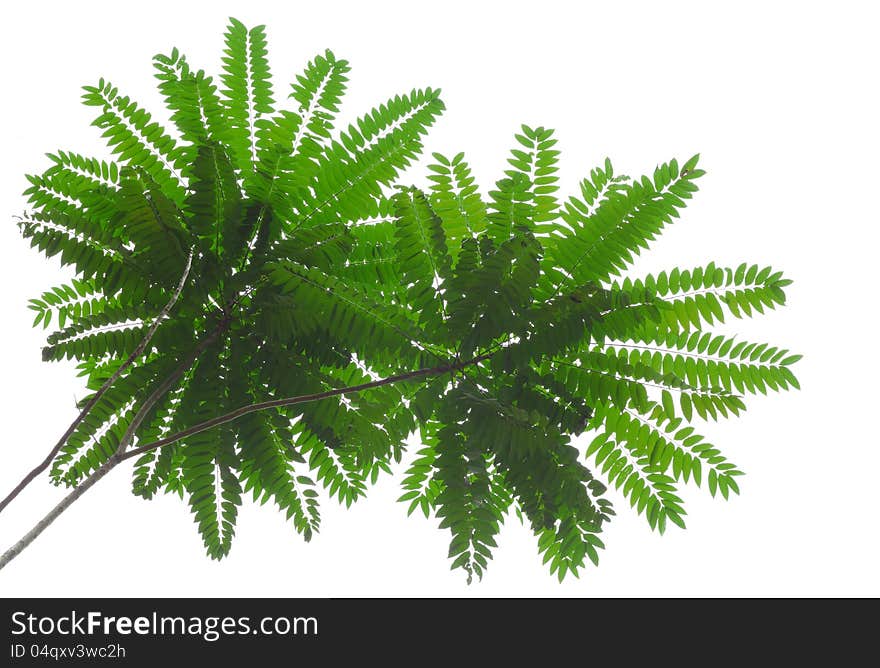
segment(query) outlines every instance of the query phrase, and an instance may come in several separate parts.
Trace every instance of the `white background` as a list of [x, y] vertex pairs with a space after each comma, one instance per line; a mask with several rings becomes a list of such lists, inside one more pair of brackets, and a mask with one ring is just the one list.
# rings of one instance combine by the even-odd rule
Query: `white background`
[[[432, 519], [406, 518], [396, 481], [386, 480], [347, 513], [326, 502], [321, 535], [306, 545], [273, 507], [244, 507], [232, 553], [223, 563], [206, 559], [186, 505], [173, 496], [146, 503], [128, 493], [128, 471], [117, 470], [92, 490], [0, 575], [0, 595], [240, 596], [605, 596], [880, 595], [877, 478], [880, 471], [876, 422], [876, 265], [878, 234], [878, 22], [870, 2], [787, 3], [631, 2], [366, 2], [10, 3], [3, 6], [0, 30], [3, 69], [0, 180], [0, 268], [3, 290], [0, 491], [5, 494], [46, 452], [75, 415], [74, 400], [84, 392], [70, 364], [41, 364], [42, 331], [31, 329], [26, 301], [64, 276], [20, 239], [10, 216], [24, 209], [25, 172], [41, 172], [49, 163], [41, 154], [61, 148], [107, 156], [92, 120], [95, 110], [79, 105], [80, 86], [104, 76], [162, 117], [150, 59], [176, 45], [198, 66], [217, 73], [226, 16], [267, 25], [278, 96], [308, 59], [328, 47], [352, 62], [346, 121], [395, 93], [426, 85], [441, 86], [448, 110], [429, 135], [428, 150], [466, 151], [484, 189], [497, 178], [520, 122], [557, 128], [567, 190], [608, 154], [623, 173], [648, 173], [659, 162], [700, 152], [708, 175], [700, 181], [701, 192], [633, 273], [680, 265], [750, 261], [773, 264], [794, 279], [787, 307], [757, 321], [735, 321], [728, 331], [790, 347], [806, 356], [795, 368], [804, 390], [749, 399], [750, 411], [739, 420], [707, 425], [703, 431], [748, 473], [741, 481], [743, 495], [726, 503], [694, 488], [686, 494], [689, 528], [657, 536], [621, 502], [600, 565], [559, 586], [541, 565], [531, 535], [514, 520], [505, 527], [494, 561], [482, 583], [468, 588], [460, 573], [448, 571], [447, 536]], [[61, 497], [43, 477], [0, 516], [0, 547], [5, 548]], [[425, 169], [416, 166], [406, 177], [421, 182]]]

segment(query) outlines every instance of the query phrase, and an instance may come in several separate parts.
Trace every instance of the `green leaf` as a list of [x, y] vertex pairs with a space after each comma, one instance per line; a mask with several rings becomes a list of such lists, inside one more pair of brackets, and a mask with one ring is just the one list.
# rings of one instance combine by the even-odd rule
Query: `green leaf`
[[686, 420], [690, 422], [693, 416], [693, 410], [690, 395], [684, 392], [680, 396], [680, 406], [682, 413]]
[[672, 396], [669, 391], [663, 389], [662, 394], [662, 404], [665, 411], [667, 415], [671, 418], [675, 418], [675, 411], [674, 404]]

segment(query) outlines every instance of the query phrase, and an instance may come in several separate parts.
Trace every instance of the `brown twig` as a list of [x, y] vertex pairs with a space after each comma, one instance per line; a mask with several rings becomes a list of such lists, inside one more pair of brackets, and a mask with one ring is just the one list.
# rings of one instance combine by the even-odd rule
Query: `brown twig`
[[216, 341], [217, 337], [227, 328], [229, 323], [228, 318], [224, 318], [217, 327], [194, 348], [187, 356], [144, 401], [128, 426], [120, 441], [115, 454], [121, 461], [121, 457], [134, 437], [137, 430], [150, 410], [174, 385], [180, 378], [193, 364], [202, 352]]
[[141, 341], [135, 349], [116, 371], [105, 382], [95, 393], [67, 429], [43, 461], [26, 475], [18, 484], [0, 503], [0, 512], [30, 484], [33, 480], [50, 466], [55, 457], [79, 425], [95, 406], [101, 398], [121, 376], [143, 353], [162, 321], [167, 317], [179, 298], [181, 294], [191, 269], [193, 254], [191, 250], [183, 273], [173, 294], [149, 328]]
[[[60, 502], [21, 539], [0, 557], [0, 570], [4, 567], [40, 535], [46, 528], [84, 493], [122, 461], [173, 443], [192, 435], [232, 421], [246, 414], [267, 409], [315, 401], [336, 396], [358, 392], [394, 383], [457, 371], [489, 359], [495, 353], [486, 353], [467, 360], [457, 360], [438, 366], [416, 370], [357, 385], [311, 394], [266, 401], [245, 406], [228, 413], [198, 424], [157, 441], [139, 447], [126, 452], [122, 444], [128, 445], [124, 436], [116, 452], [98, 469], [89, 476]], [[213, 335], [216, 336], [222, 330], [219, 326]], [[181, 369], [182, 363], [175, 372]]]
[[341, 395], [355, 393], [398, 382], [456, 371], [489, 359], [493, 353], [487, 353], [471, 359], [396, 375], [358, 385], [311, 394], [266, 401], [241, 407], [225, 414], [200, 423], [156, 441], [131, 450], [121, 456], [121, 461], [172, 444], [187, 437], [230, 422], [252, 412], [310, 402]]

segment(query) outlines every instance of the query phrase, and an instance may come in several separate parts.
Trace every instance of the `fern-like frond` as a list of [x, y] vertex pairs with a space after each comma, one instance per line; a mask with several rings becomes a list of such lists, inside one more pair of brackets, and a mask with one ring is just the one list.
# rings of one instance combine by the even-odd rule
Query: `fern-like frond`
[[[606, 352], [617, 358], [618, 364], [649, 370], [661, 378], [673, 378], [690, 388], [721, 389], [731, 397], [735, 394], [742, 394], [799, 388], [798, 381], [789, 367], [800, 359], [800, 355], [790, 355], [788, 350], [763, 344], [751, 343], [711, 332], [695, 331], [688, 333], [662, 335], [657, 332], [641, 337], [634, 331], [633, 340], [640, 343], [606, 342]], [[703, 418], [725, 410], [717, 402], [689, 392], [682, 392], [679, 397], [681, 413], [690, 421], [694, 411]], [[738, 400], [733, 410], [734, 414], [745, 406]]]
[[234, 534], [238, 508], [241, 503], [241, 489], [235, 468], [237, 464], [237, 456], [233, 447], [233, 435], [227, 430], [218, 430], [214, 437], [214, 442], [207, 441], [191, 443], [185, 450], [184, 463], [191, 477], [189, 481], [189, 502], [209, 557], [219, 559], [228, 554]]
[[185, 186], [179, 171], [180, 149], [175, 142], [150, 115], [129, 98], [120, 94], [110, 82], [100, 79], [96, 86], [84, 86], [83, 102], [88, 106], [101, 107], [101, 113], [92, 124], [104, 131], [102, 135], [119, 160], [130, 165], [136, 165], [150, 176], [168, 198], [178, 205], [182, 204], [185, 194]]
[[42, 323], [45, 328], [51, 321], [54, 313], [60, 327], [63, 328], [68, 319], [75, 321], [84, 316], [102, 313], [107, 307], [116, 306], [115, 300], [109, 300], [100, 296], [94, 281], [73, 279], [70, 283], [57, 286], [42, 293], [40, 297], [29, 300], [28, 308], [35, 311], [36, 315], [33, 326]]
[[511, 237], [496, 247], [489, 236], [482, 236], [478, 253], [477, 242], [464, 244], [447, 292], [449, 329], [452, 335], [461, 339], [460, 352], [467, 355], [482, 346], [488, 346], [498, 337], [515, 332], [521, 323], [520, 312], [529, 308], [533, 298], [533, 290], [540, 278], [541, 243], [523, 226]]
[[274, 109], [274, 103], [267, 57], [265, 26], [258, 26], [248, 30], [241, 22], [231, 18], [225, 36], [221, 98], [226, 114], [228, 126], [226, 136], [237, 169], [243, 174], [248, 174], [253, 170], [257, 160], [257, 123], [261, 118], [271, 115]]
[[349, 229], [352, 245], [345, 261], [337, 269], [340, 275], [362, 286], [369, 291], [376, 291], [385, 298], [392, 298], [405, 291], [396, 249], [396, 223], [391, 211], [391, 204], [389, 200], [386, 211], [384, 205], [378, 217], [353, 223]]
[[58, 256], [61, 266], [71, 266], [79, 278], [85, 280], [95, 279], [101, 281], [103, 294], [110, 297], [115, 296], [123, 303], [137, 303], [143, 300], [150, 290], [151, 285], [146, 271], [127, 253], [71, 231], [71, 225], [61, 225], [44, 217], [40, 214], [34, 213], [29, 219], [21, 221], [19, 227], [22, 237], [29, 240], [31, 247], [37, 248], [49, 258]]
[[306, 266], [316, 267], [326, 271], [334, 269], [345, 263], [350, 254], [355, 242], [350, 229], [344, 223], [328, 223], [312, 227], [296, 229], [289, 237], [274, 245], [270, 252], [272, 257], [279, 260], [291, 260]]
[[415, 454], [414, 458], [407, 468], [401, 485], [405, 491], [397, 500], [408, 504], [407, 514], [411, 515], [416, 509], [420, 509], [426, 518], [429, 518], [432, 511], [436, 504], [437, 497], [442, 490], [442, 483], [433, 477], [433, 473], [437, 459], [436, 438], [437, 425], [427, 420], [422, 420], [422, 428], [420, 432], [420, 439], [423, 445]]
[[457, 258], [463, 241], [485, 230], [487, 213], [485, 204], [480, 196], [469, 166], [464, 160], [464, 153], [459, 153], [450, 160], [439, 153], [433, 153], [435, 161], [427, 168], [433, 172], [428, 178], [431, 182], [431, 204], [434, 211], [441, 219], [448, 242], [448, 250], [454, 262]]
[[[290, 95], [299, 105], [296, 112], [283, 110], [273, 117], [263, 117], [255, 121], [257, 140], [257, 163], [255, 171], [246, 178], [245, 191], [265, 207], [271, 207], [274, 219], [291, 221], [295, 216], [295, 198], [307, 190], [318, 169], [317, 163], [325, 142], [329, 140], [332, 124], [347, 82], [348, 62], [338, 59], [328, 51], [309, 62], [304, 73], [298, 76]], [[257, 228], [263, 221], [266, 212], [260, 212]]]
[[723, 323], [725, 311], [737, 318], [751, 317], [753, 311], [763, 314], [765, 309], [773, 309], [785, 303], [784, 288], [792, 282], [768, 266], [762, 268], [758, 265], [743, 263], [735, 268], [721, 268], [710, 262], [707, 266], [688, 269], [675, 268], [639, 279], [623, 281], [623, 288], [629, 290], [635, 297], [647, 293], [661, 297], [666, 304], [664, 319], [669, 327], [688, 329], [692, 328], [701, 329], [703, 323], [712, 324], [716, 321]]
[[[168, 447], [143, 453], [135, 462], [132, 483], [132, 490], [134, 494], [145, 499], [152, 499], [167, 482], [171, 469], [172, 458], [179, 448], [179, 444], [174, 444]], [[192, 379], [192, 370], [184, 374], [179, 387], [173, 388], [163, 397], [159, 398], [145, 418], [138, 434], [139, 440], [144, 443], [153, 442], [171, 433], [175, 425], [175, 413], [180, 406], [181, 398]]]
[[713, 497], [719, 489], [726, 500], [730, 491], [739, 494], [739, 487], [734, 479], [743, 473], [732, 463], [725, 458], [715, 446], [708, 442], [690, 426], [682, 427], [682, 419], [670, 417], [661, 405], [653, 403], [649, 405], [648, 413], [641, 415], [629, 410], [629, 415], [643, 425], [640, 436], [644, 439], [646, 452], [650, 461], [666, 473], [671, 470], [674, 479], [686, 483], [692, 478], [697, 487], [701, 485], [703, 479], [707, 479], [708, 489]]
[[62, 174], [69, 180], [77, 182], [79, 191], [88, 190], [100, 190], [101, 187], [112, 188], [118, 183], [119, 171], [118, 165], [112, 161], [100, 160], [69, 151], [59, 151], [47, 154], [54, 164], [43, 173], [46, 178]]
[[696, 167], [697, 159], [696, 155], [680, 168], [675, 160], [660, 166], [654, 171], [653, 180], [647, 177], [624, 184], [620, 183], [589, 215], [587, 205], [573, 205], [566, 207], [562, 215], [570, 230], [564, 230], [548, 248], [548, 261], [551, 266], [566, 277], [557, 285], [557, 291], [590, 281], [606, 281], [618, 275], [643, 250], [678, 213], [697, 188], [693, 181], [705, 173]]
[[419, 313], [421, 322], [428, 327], [437, 326], [445, 311], [440, 293], [443, 281], [451, 275], [451, 264], [441, 220], [433, 211], [425, 194], [415, 189], [407, 189], [398, 193], [393, 199], [396, 214], [395, 243], [396, 258], [404, 281], [408, 286], [407, 297], [414, 310]]
[[315, 224], [332, 220], [356, 220], [361, 217], [364, 207], [370, 208], [373, 200], [382, 195], [382, 187], [390, 184], [400, 170], [408, 165], [422, 150], [421, 137], [433, 123], [444, 107], [439, 97], [439, 89], [414, 90], [408, 95], [396, 96], [360, 118], [327, 147], [319, 160], [313, 185], [314, 195], [304, 194], [303, 204], [297, 207], [297, 224]]
[[494, 503], [487, 455], [479, 442], [467, 440], [455, 423], [442, 427], [437, 433], [436, 458], [434, 462], [437, 471], [435, 477], [441, 488], [434, 501], [441, 528], [449, 528], [452, 534], [448, 555], [452, 562], [451, 567], [466, 570], [469, 584], [475, 574], [480, 580], [491, 556], [491, 549], [498, 546], [495, 539], [500, 529], [501, 513]]
[[526, 516], [539, 542], [539, 548], [551, 570], [561, 581], [569, 571], [576, 576], [588, 557], [593, 563], [598, 561], [597, 549], [603, 545], [596, 535], [612, 512], [610, 504], [600, 497], [604, 490], [602, 485], [594, 480], [589, 470], [577, 461], [578, 452], [565, 442], [565, 437], [544, 419], [536, 426], [527, 412], [486, 396], [475, 387], [459, 396], [469, 406], [468, 433], [469, 439], [491, 443], [495, 466], [522, 513]]
[[[177, 162], [191, 161], [199, 145], [228, 141], [224, 110], [212, 79], [201, 70], [192, 71], [184, 57], [175, 47], [169, 55], [154, 55], [153, 63], [157, 72], [156, 77], [159, 81], [159, 89], [165, 100], [167, 106], [172, 113], [171, 118], [178, 130], [182, 139], [190, 144], [179, 148], [181, 159]], [[189, 164], [180, 164], [181, 175], [189, 176]]]
[[111, 386], [68, 439], [53, 462], [49, 475], [57, 485], [61, 483], [73, 486], [104, 463], [115, 452], [120, 440], [136, 410], [137, 401], [143, 399], [161, 379], [161, 375], [169, 369], [169, 360], [156, 358], [140, 366], [132, 369]]
[[[244, 490], [253, 492], [254, 499], [264, 503], [271, 497], [293, 522], [296, 529], [308, 542], [319, 528], [320, 516], [317, 504], [317, 494], [313, 488], [314, 484], [307, 476], [299, 474], [294, 470], [291, 458], [303, 458], [297, 451], [303, 447], [300, 438], [293, 440], [294, 430], [268, 415], [256, 413], [244, 417], [237, 425], [239, 439], [244, 445], [241, 453]], [[284, 441], [280, 440], [282, 435], [289, 437]]]
[[522, 125], [522, 134], [516, 134], [515, 139], [526, 150], [514, 149], [508, 161], [512, 168], [505, 173], [509, 179], [517, 179], [519, 174], [526, 177], [528, 185], [527, 190], [529, 211], [528, 218], [535, 234], [544, 235], [563, 229], [555, 222], [559, 216], [559, 205], [556, 195], [558, 191], [557, 163], [559, 152], [553, 148], [557, 142], [553, 137], [553, 131], [542, 127], [534, 128]]
[[362, 355], [374, 357], [382, 352], [411, 359], [418, 354], [417, 342], [421, 337], [408, 312], [396, 306], [377, 302], [366, 293], [318, 270], [287, 262], [273, 264], [270, 268], [270, 279], [291, 300], [290, 307], [295, 315], [295, 331], [298, 336], [309, 336], [319, 330], [324, 330], [332, 337]]
[[62, 169], [49, 168], [42, 176], [27, 175], [31, 186], [23, 193], [28, 196], [28, 202], [40, 215], [42, 220], [49, 221], [78, 235], [105, 246], [118, 249], [118, 245], [113, 242], [114, 237], [111, 222], [116, 210], [112, 197], [115, 188], [111, 189], [101, 185], [95, 186], [90, 178]]
[[190, 244], [189, 231], [183, 228], [180, 210], [147, 175], [139, 170], [125, 170], [116, 197], [118, 209], [116, 222], [119, 236], [133, 246], [132, 257], [145, 267], [156, 282], [170, 287], [176, 285], [179, 280], [181, 269], [185, 264]]
[[231, 161], [220, 144], [206, 143], [199, 146], [192, 167], [191, 193], [188, 197], [186, 204], [189, 214], [189, 231], [202, 241], [201, 247], [207, 251], [218, 261], [227, 247], [231, 254], [238, 255], [245, 241], [241, 235], [243, 208], [242, 196]]
[[652, 460], [649, 446], [651, 442], [651, 431], [643, 428], [643, 423], [625, 409], [614, 405], [607, 404], [594, 406], [595, 413], [590, 425], [600, 429], [600, 434], [593, 439], [586, 451], [587, 457], [591, 457], [604, 478], [627, 498], [639, 514], [644, 514], [650, 526], [661, 533], [665, 531], [667, 519], [684, 529], [684, 510], [673, 478], [666, 473], [662, 461]]

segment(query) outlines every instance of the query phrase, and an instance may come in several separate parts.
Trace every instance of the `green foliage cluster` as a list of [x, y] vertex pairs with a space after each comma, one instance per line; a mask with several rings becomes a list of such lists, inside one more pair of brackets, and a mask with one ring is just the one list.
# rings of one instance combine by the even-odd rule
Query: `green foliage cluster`
[[739, 415], [745, 394], [798, 387], [790, 366], [799, 358], [785, 350], [711, 332], [710, 326], [780, 306], [788, 280], [769, 267], [708, 265], [633, 279], [621, 275], [678, 214], [697, 189], [698, 159], [672, 160], [637, 179], [615, 174], [610, 161], [594, 170], [566, 201], [558, 198], [556, 141], [550, 129], [522, 127], [502, 178], [484, 198], [463, 156], [434, 155], [427, 188], [394, 186], [399, 172], [420, 155], [424, 134], [444, 108], [437, 90], [426, 88], [393, 97], [337, 132], [333, 127], [347, 80], [349, 65], [329, 52], [315, 57], [287, 92], [272, 88], [264, 30], [230, 20], [219, 80], [193, 68], [177, 50], [155, 57], [156, 78], [174, 124], [170, 132], [106, 79], [85, 88], [84, 98], [114, 157], [107, 162], [59, 150], [44, 174], [29, 176], [30, 213], [19, 225], [31, 245], [73, 269], [77, 278], [30, 301], [38, 325], [58, 324], [42, 354], [46, 360], [74, 359], [94, 392], [130, 355], [173, 291], [192, 251], [193, 270], [170, 317], [161, 323], [146, 352], [106, 393], [61, 450], [50, 471], [55, 483], [75, 486], [110, 457], [141, 402], [208, 336], [217, 335], [174, 387], [153, 406], [135, 436], [141, 445], [251, 403], [320, 392], [421, 369], [449, 366], [449, 370], [323, 400], [258, 412], [140, 456], [133, 470], [133, 492], [147, 499], [164, 490], [187, 499], [209, 556], [220, 559], [230, 548], [243, 495], [278, 506], [307, 541], [320, 527], [320, 490], [348, 506], [403, 457], [411, 433], [423, 444], [407, 462], [401, 500], [449, 529], [452, 566], [482, 577], [504, 517], [512, 511], [533, 529], [544, 561], [560, 579], [598, 558], [601, 530], [614, 513], [606, 492], [613, 486], [656, 531], [685, 521], [679, 488], [688, 482], [725, 496], [738, 491], [739, 470], [697, 432], [693, 423]]

